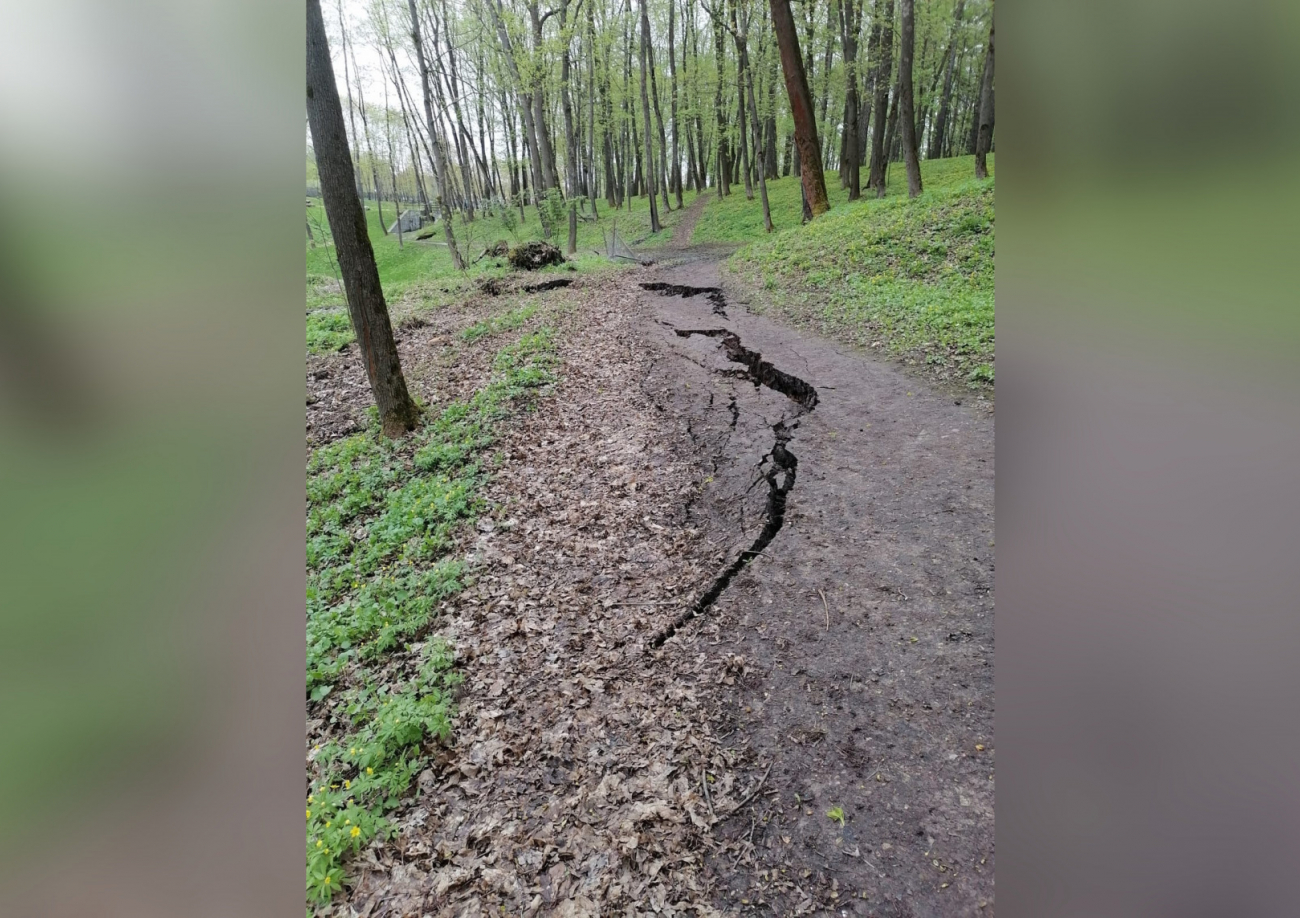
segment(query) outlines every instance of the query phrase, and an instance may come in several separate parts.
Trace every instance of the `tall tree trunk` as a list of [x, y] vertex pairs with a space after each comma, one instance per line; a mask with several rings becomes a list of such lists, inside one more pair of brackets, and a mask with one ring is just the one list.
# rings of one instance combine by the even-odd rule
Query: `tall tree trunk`
[[341, 49], [345, 75], [345, 86], [347, 94], [348, 114], [351, 127], [352, 153], [357, 194], [364, 204], [365, 193], [363, 188], [360, 167], [360, 135], [356, 129], [355, 108], [352, 95], [352, 82], [349, 61], [349, 45], [345, 18], [343, 8], [343, 0], [336, 0], [337, 12], [339, 22], [342, 48]]
[[840, 18], [846, 78], [846, 97], [842, 170], [846, 172], [849, 200], [858, 200], [860, 196], [860, 159], [858, 148], [859, 131], [857, 122], [859, 110], [857, 79], [858, 35], [860, 30], [863, 0], [840, 0]]
[[873, 80], [875, 87], [874, 112], [874, 123], [872, 127], [871, 154], [868, 185], [875, 190], [877, 197], [885, 197], [885, 170], [886, 162], [885, 129], [888, 119], [890, 78], [892, 73], [894, 0], [886, 0], [883, 15], [879, 22], [880, 36], [877, 45], [877, 66]]
[[676, 0], [669, 0], [668, 46], [670, 73], [670, 89], [671, 93], [670, 110], [672, 129], [672, 143], [671, 166], [669, 178], [678, 208], [683, 207], [682, 179], [680, 165], [679, 109], [675, 41], [675, 20]]
[[795, 128], [796, 142], [799, 148], [802, 187], [808, 202], [809, 212], [814, 219], [830, 209], [823, 171], [812, 100], [788, 0], [769, 0], [774, 29], [779, 48], [786, 87]]
[[730, 194], [730, 159], [726, 139], [725, 116], [723, 106], [722, 86], [725, 48], [721, 22], [718, 17], [711, 17], [713, 25], [717, 75], [715, 81], [715, 110], [717, 139], [718, 195], [720, 199]]
[[914, 0], [900, 0], [901, 12], [901, 40], [899, 73], [900, 93], [899, 115], [901, 124], [903, 155], [908, 177], [909, 197], [917, 197], [923, 190], [919, 164], [913, 94], [913, 56], [915, 36]]
[[405, 383], [361, 202], [355, 191], [356, 181], [319, 0], [306, 0], [306, 104], [311, 135], [320, 178], [322, 197], [334, 240], [352, 323], [386, 437], [396, 437], [415, 428], [420, 414]]
[[927, 158], [937, 158], [943, 155], [950, 109], [956, 60], [957, 56], [956, 45], [959, 36], [964, 8], [965, 0], [957, 0], [954, 9], [952, 28], [947, 51], [947, 63], [938, 111], [930, 141]]
[[640, 88], [643, 122], [644, 144], [645, 155], [644, 162], [644, 174], [649, 199], [651, 222], [651, 233], [658, 233], [662, 228], [659, 220], [654, 183], [655, 172], [652, 146], [650, 105], [648, 91], [648, 62], [650, 42], [650, 28], [646, 4], [646, 0], [640, 0], [641, 37], [640, 46]]
[[666, 212], [671, 212], [667, 174], [667, 136], [659, 99], [653, 46], [651, 42], [647, 49], [647, 53], [650, 84], [650, 92], [659, 139], [659, 157], [658, 174], [656, 180], [657, 187], [663, 198], [664, 207]]
[[449, 201], [447, 166], [433, 109], [429, 70], [421, 39], [418, 13], [415, 0], [408, 0], [412, 31], [411, 35], [420, 71], [425, 111], [434, 162], [435, 179], [438, 187], [436, 202], [443, 225], [444, 235], [456, 270], [464, 270], [466, 266], [457, 246], [452, 225]]
[[387, 237], [388, 232], [382, 211], [382, 190], [380, 182], [377, 158], [374, 151], [373, 139], [369, 127], [361, 86], [358, 84], [358, 100], [362, 118], [363, 130], [370, 159], [371, 170], [377, 206], [378, 218], [382, 232]]
[[559, 21], [562, 45], [561, 60], [561, 91], [566, 143], [566, 171], [568, 203], [568, 235], [566, 253], [572, 255], [576, 253], [577, 243], [577, 202], [579, 195], [577, 184], [577, 149], [570, 89], [571, 67], [571, 36], [568, 31], [567, 13], [569, 0], [561, 0], [559, 8]]
[[737, 50], [737, 136], [741, 151], [741, 160], [746, 196], [747, 200], [753, 200], [754, 193], [750, 147], [747, 137], [748, 126], [746, 122], [745, 75], [747, 52], [742, 45], [742, 33], [738, 28], [736, 4], [734, 0], [730, 0], [731, 31]]
[[504, 11], [500, 0], [486, 0], [485, 5], [493, 18], [503, 58], [514, 85], [520, 116], [524, 126], [524, 138], [529, 154], [529, 163], [535, 203], [539, 203], [540, 193], [547, 187], [538, 154], [539, 144], [539, 126], [535, 121], [532, 96], [521, 75], [515, 56], [515, 49], [504, 21]]
[[[745, 73], [746, 89], [748, 93], [751, 125], [756, 153], [760, 148], [761, 129], [757, 108], [752, 70], [748, 58], [746, 30], [742, 30], [738, 37], [741, 68]], [[773, 229], [764, 168], [759, 168], [757, 171], [764, 221], [765, 232], [771, 233]]]
[[991, 149], [994, 126], [994, 26], [991, 20], [987, 51], [981, 85], [979, 124], [975, 155], [975, 173], [977, 178], [983, 179], [988, 177], [986, 156]]

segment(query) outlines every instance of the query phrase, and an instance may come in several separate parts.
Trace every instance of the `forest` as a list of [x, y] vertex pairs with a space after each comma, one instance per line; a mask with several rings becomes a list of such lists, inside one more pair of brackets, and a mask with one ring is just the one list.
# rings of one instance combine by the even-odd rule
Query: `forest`
[[308, 914], [800, 914], [847, 908], [854, 914], [971, 913], [992, 901], [992, 540], [994, 329], [994, 27], [990, 0], [308, 0], [306, 208], [306, 874]]
[[[698, 4], [666, 0], [564, 2], [544, 10], [539, 2], [340, 2], [324, 17], [341, 73], [358, 193], [382, 210], [416, 205], [428, 214], [456, 214], [467, 222], [505, 207], [534, 208], [545, 236], [566, 239], [569, 255], [576, 251], [578, 222], [649, 196], [652, 229], [659, 229], [658, 214], [680, 209], [691, 191], [725, 197], [741, 190], [752, 201], [768, 181], [801, 173], [801, 152], [780, 63], [782, 44], [766, 4], [728, 0]], [[905, 142], [924, 160], [976, 154], [981, 145], [981, 109], [986, 108], [983, 153], [992, 150], [992, 3], [987, 0], [936, 0], [918, 5], [900, 0], [791, 3], [791, 23], [806, 81], [821, 170], [856, 200], [864, 191], [883, 196], [888, 165], [902, 161]], [[308, 153], [308, 189], [319, 188], [314, 162]]]

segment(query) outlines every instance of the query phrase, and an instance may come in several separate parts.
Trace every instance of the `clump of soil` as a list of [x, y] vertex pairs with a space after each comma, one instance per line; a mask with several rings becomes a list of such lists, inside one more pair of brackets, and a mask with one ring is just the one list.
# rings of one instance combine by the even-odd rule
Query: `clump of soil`
[[509, 254], [509, 245], [508, 241], [504, 239], [499, 239], [487, 249], [485, 254], [498, 257], [503, 257]]
[[564, 256], [558, 248], [548, 243], [541, 241], [534, 241], [517, 246], [509, 251], [508, 258], [512, 266], [518, 269], [527, 270], [536, 270], [549, 265], [561, 265], [564, 261]]

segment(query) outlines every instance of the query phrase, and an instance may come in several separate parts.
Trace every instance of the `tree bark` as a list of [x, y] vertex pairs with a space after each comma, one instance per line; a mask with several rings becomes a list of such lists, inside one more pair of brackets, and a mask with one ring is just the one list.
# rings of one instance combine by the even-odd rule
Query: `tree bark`
[[443, 223], [444, 235], [456, 270], [464, 270], [466, 266], [457, 246], [451, 221], [451, 214], [448, 198], [447, 166], [433, 109], [429, 70], [421, 39], [418, 14], [415, 0], [408, 0], [412, 31], [411, 35], [420, 70], [424, 104], [434, 162], [435, 178], [438, 188], [436, 203]]
[[857, 77], [858, 37], [861, 25], [862, 0], [840, 0], [840, 19], [846, 78], [846, 95], [845, 118], [843, 129], [843, 158], [841, 168], [846, 171], [849, 200], [857, 200], [861, 197], [860, 184], [860, 158], [858, 150], [859, 129], [858, 124], [859, 107]]
[[779, 47], [786, 87], [795, 127], [796, 143], [799, 148], [802, 185], [812, 219], [830, 210], [823, 171], [812, 100], [788, 0], [769, 0], [774, 29]]
[[975, 173], [977, 178], [983, 179], [988, 177], [986, 157], [991, 148], [994, 128], [994, 27], [991, 20], [986, 58], [981, 86], [979, 125], [975, 154]]
[[319, 0], [306, 0], [306, 100], [309, 124], [321, 183], [321, 191], [347, 296], [350, 316], [386, 437], [397, 437], [417, 426], [419, 411], [409, 393], [403, 375], [361, 202], [355, 191], [356, 181]]
[[649, 199], [651, 222], [651, 233], [658, 233], [662, 228], [659, 220], [654, 183], [655, 172], [652, 145], [650, 104], [648, 90], [648, 62], [650, 39], [650, 30], [646, 0], [640, 0], [641, 37], [640, 46], [640, 90], [642, 109], [645, 157], [644, 162], [644, 174]]
[[877, 45], [877, 64], [875, 76], [874, 122], [872, 126], [871, 153], [868, 186], [875, 190], [877, 197], [885, 197], [885, 130], [888, 117], [890, 80], [892, 71], [894, 0], [885, 0], [884, 14], [880, 23], [881, 33]]
[[713, 25], [715, 50], [715, 60], [717, 73], [715, 81], [715, 108], [717, 140], [718, 194], [720, 199], [730, 194], [730, 159], [726, 139], [726, 131], [722, 93], [723, 72], [725, 48], [722, 31], [722, 24], [717, 17], [711, 17]]
[[913, 94], [913, 58], [915, 35], [914, 0], [900, 0], [901, 14], [901, 39], [899, 77], [900, 94], [899, 113], [901, 124], [903, 155], [908, 177], [909, 197], [917, 197], [923, 190], [919, 164]]
[[930, 141], [927, 157], [931, 159], [941, 157], [944, 149], [951, 102], [954, 75], [957, 56], [956, 44], [960, 30], [965, 0], [957, 0], [954, 10], [952, 29], [946, 54], [946, 66], [938, 111]]
[[672, 142], [672, 164], [669, 177], [678, 208], [682, 208], [683, 204], [682, 178], [680, 164], [680, 144], [678, 88], [676, 58], [675, 21], [676, 0], [669, 0], [668, 48], [670, 72], [670, 86], [671, 96], [670, 107]]
[[569, 0], [561, 0], [559, 8], [559, 21], [562, 45], [561, 64], [561, 91], [566, 143], [566, 162], [567, 194], [569, 199], [568, 214], [568, 235], [566, 253], [572, 256], [577, 251], [577, 202], [579, 195], [577, 185], [577, 152], [570, 87], [571, 69], [571, 36], [568, 31], [567, 17]]

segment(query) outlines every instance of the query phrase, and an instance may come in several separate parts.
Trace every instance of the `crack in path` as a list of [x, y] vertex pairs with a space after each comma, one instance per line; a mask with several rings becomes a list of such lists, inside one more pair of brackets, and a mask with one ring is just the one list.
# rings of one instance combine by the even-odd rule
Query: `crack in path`
[[705, 295], [712, 305], [713, 313], [724, 318], [728, 318], [725, 308], [726, 304], [725, 296], [719, 287], [697, 287], [659, 282], [641, 283], [640, 288], [666, 296], [679, 296], [683, 298], [688, 298], [700, 295]]
[[[764, 386], [787, 397], [799, 407], [793, 419], [783, 418], [771, 426], [774, 438], [773, 448], [758, 462], [759, 477], [755, 482], [766, 481], [768, 488], [764, 525], [749, 547], [741, 551], [714, 579], [694, 603], [649, 642], [649, 649], [659, 648], [689, 622], [707, 611], [724, 592], [738, 573], [768, 547], [784, 524], [788, 497], [796, 483], [798, 459], [788, 448], [800, 416], [815, 409], [819, 398], [816, 389], [805, 380], [781, 370], [762, 358], [761, 353], [744, 346], [738, 335], [724, 328], [708, 329], [674, 329], [676, 335], [684, 338], [699, 335], [717, 338], [728, 360], [745, 367], [743, 376], [757, 387]], [[642, 288], [662, 295], [688, 297], [705, 294], [712, 304], [714, 313], [726, 317], [724, 293], [718, 287], [698, 287], [661, 283], [645, 283]], [[734, 429], [741, 413], [733, 395], [728, 406], [731, 416], [730, 426]], [[695, 435], [688, 422], [688, 431], [694, 441]]]

